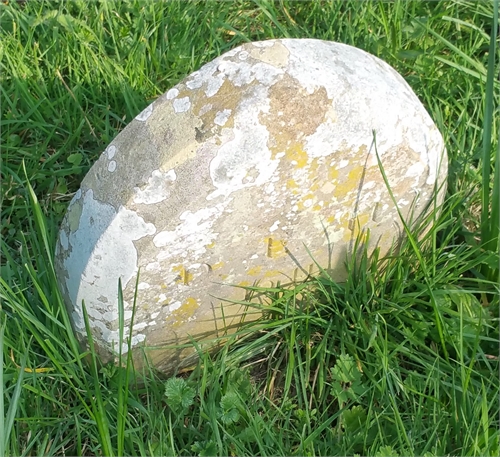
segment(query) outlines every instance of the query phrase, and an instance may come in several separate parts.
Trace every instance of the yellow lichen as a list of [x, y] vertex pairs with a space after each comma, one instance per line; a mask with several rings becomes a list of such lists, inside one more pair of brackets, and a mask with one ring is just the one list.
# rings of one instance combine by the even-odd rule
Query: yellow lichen
[[344, 241], [348, 241], [359, 237], [361, 232], [365, 232], [361, 236], [361, 240], [362, 242], [366, 241], [367, 234], [364, 230], [366, 225], [370, 219], [369, 214], [361, 214], [356, 217], [348, 219], [348, 229], [350, 230], [345, 232], [343, 237]]
[[295, 162], [295, 166], [298, 168], [302, 168], [306, 166], [308, 162], [308, 156], [306, 151], [304, 151], [302, 144], [296, 143], [287, 147], [285, 151], [285, 157], [291, 162]]
[[265, 272], [264, 275], [265, 278], [273, 278], [281, 275], [280, 271], [276, 270], [269, 270]]
[[336, 184], [333, 190], [333, 196], [337, 198], [341, 201], [350, 193], [356, 190], [359, 184], [359, 182], [353, 181], [348, 179], [343, 182], [340, 182]]
[[255, 276], [259, 274], [260, 274], [261, 270], [262, 270], [262, 266], [255, 266], [248, 269], [247, 274], [251, 276]]
[[172, 271], [178, 273], [178, 278], [176, 279], [176, 283], [181, 283], [185, 285], [188, 285], [191, 280], [193, 279], [193, 275], [187, 270], [185, 269], [183, 265], [176, 265], [172, 266]]
[[316, 181], [312, 183], [309, 189], [312, 192], [314, 192], [319, 189], [320, 185], [324, 184], [318, 180], [316, 180]]
[[266, 254], [267, 258], [277, 258], [282, 257], [286, 253], [284, 244], [286, 244], [281, 240], [270, 237], [265, 238]]
[[337, 180], [339, 172], [337, 168], [331, 166], [331, 167], [328, 168], [328, 179], [331, 181]]
[[288, 190], [290, 190], [292, 194], [296, 195], [299, 191], [299, 187], [295, 180], [293, 179], [288, 179], [286, 182], [286, 186]]
[[194, 315], [199, 306], [198, 301], [192, 297], [188, 297], [177, 310], [173, 311], [171, 316], [176, 320], [170, 325], [174, 328], [177, 328], [186, 323], [186, 321]]
[[357, 165], [359, 166], [355, 166], [349, 171], [347, 179], [351, 181], [351, 180], [357, 182], [361, 179], [364, 169], [364, 168], [365, 167]]
[[[316, 199], [314, 194], [309, 193], [302, 197], [297, 203], [298, 208], [301, 212], [302, 211], [313, 206], [314, 203]], [[308, 205], [306, 203], [309, 201]]]

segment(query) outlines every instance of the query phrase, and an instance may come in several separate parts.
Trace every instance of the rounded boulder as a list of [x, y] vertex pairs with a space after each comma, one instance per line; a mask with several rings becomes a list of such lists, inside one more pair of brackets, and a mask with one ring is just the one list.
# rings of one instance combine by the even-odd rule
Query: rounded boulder
[[[119, 333], [118, 279], [123, 288], [124, 334], [131, 341], [122, 341], [124, 353], [131, 346], [136, 367], [147, 361], [163, 372], [190, 365], [195, 359], [193, 349], [172, 347], [194, 340], [208, 341], [238, 327], [241, 318], [246, 286], [290, 285], [318, 273], [318, 265], [338, 281], [345, 279], [345, 260], [364, 240], [369, 252], [378, 246], [383, 256], [404, 234], [400, 214], [410, 226], [428, 213], [428, 207], [442, 203], [447, 172], [447, 159], [442, 136], [416, 95], [402, 77], [385, 62], [357, 48], [338, 43], [309, 39], [281, 39], [251, 43], [235, 48], [200, 68], [148, 106], [113, 140], [91, 168], [69, 206], [58, 237], [55, 262], [59, 284], [79, 340], [86, 341], [82, 302], [84, 301], [93, 338], [103, 361], [114, 360], [118, 351]], [[130, 330], [134, 299], [136, 304], [132, 330]], [[380, 167], [384, 170], [392, 195], [388, 190]]]

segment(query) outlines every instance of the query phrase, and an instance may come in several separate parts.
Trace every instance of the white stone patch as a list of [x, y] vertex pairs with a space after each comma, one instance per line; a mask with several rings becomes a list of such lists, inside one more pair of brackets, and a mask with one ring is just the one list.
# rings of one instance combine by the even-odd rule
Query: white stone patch
[[238, 50], [235, 52], [230, 51], [221, 58], [211, 62], [200, 69], [196, 75], [191, 75], [191, 79], [185, 84], [189, 87], [202, 87], [205, 83], [205, 95], [209, 98], [216, 94], [224, 82], [224, 80], [228, 80], [237, 87], [247, 86], [256, 80], [262, 84], [268, 86], [275, 82], [279, 75], [283, 74], [284, 70], [264, 62], [254, 63], [250, 63], [240, 59], [237, 61], [230, 60]]
[[116, 170], [117, 165], [116, 161], [110, 161], [108, 165], [108, 171], [112, 173], [113, 172]]
[[168, 312], [171, 313], [175, 311], [181, 307], [182, 305], [180, 301], [177, 301], [168, 306]]
[[[271, 160], [271, 152], [267, 146], [269, 133], [259, 120], [260, 111], [265, 111], [270, 108], [264, 94], [254, 100], [247, 99], [242, 101], [238, 112], [234, 114], [234, 138], [221, 146], [210, 164], [210, 175], [216, 190], [207, 196], [207, 200], [212, 200], [222, 195], [227, 198], [233, 192], [252, 186], [260, 186], [269, 181], [279, 164], [278, 160]], [[252, 169], [256, 169], [259, 173], [253, 182], [245, 182], [244, 179]], [[265, 91], [263, 87], [257, 86], [256, 91]]]
[[238, 55], [238, 57], [241, 61], [245, 61], [249, 57], [249, 53], [246, 51], [240, 51]]
[[173, 88], [168, 91], [167, 90], [166, 96], [167, 100], [171, 100], [175, 99], [178, 95], [179, 94], [179, 90], [177, 88]]
[[410, 166], [407, 170], [405, 174], [405, 177], [418, 177], [422, 175], [425, 170], [425, 167], [423, 163], [419, 162], [417, 162]]
[[207, 97], [211, 97], [217, 93], [224, 82], [225, 78], [225, 74], [219, 74], [215, 77], [209, 77], [207, 81], [206, 80], [207, 86], [205, 93]]
[[153, 111], [153, 104], [151, 104], [145, 108], [142, 112], [137, 115], [135, 119], [139, 121], [146, 121], [151, 115]]
[[189, 110], [191, 106], [191, 103], [189, 97], [184, 97], [180, 99], [175, 99], [173, 102], [174, 112], [179, 113], [185, 112]]
[[252, 69], [253, 79], [255, 79], [260, 83], [267, 86], [270, 86], [278, 80], [279, 76], [284, 75], [284, 70], [280, 69], [265, 63], [259, 63], [254, 65]]
[[88, 308], [90, 309], [87, 309], [88, 313], [88, 316], [101, 322], [102, 321], [106, 321], [111, 322], [115, 319], [114, 318], [113, 312], [109, 311], [110, 312], [103, 312], [100, 310], [92, 308]]
[[[191, 74], [186, 82], [186, 86], [192, 90], [200, 89], [205, 84], [205, 94], [207, 97], [211, 97], [217, 93], [224, 81], [224, 74], [216, 74], [218, 63], [221, 59], [215, 59], [214, 61], [210, 62], [197, 71]], [[230, 51], [233, 55], [235, 54], [231, 51]]]
[[231, 114], [232, 110], [228, 109], [225, 109], [222, 111], [217, 112], [214, 121], [214, 123], [220, 126], [224, 126], [229, 118]]
[[70, 205], [81, 199], [82, 195], [82, 190], [80, 187], [75, 194], [71, 202], [70, 201]]
[[275, 221], [277, 222], [273, 222], [275, 223], [270, 227], [269, 232], [271, 232], [271, 233], [275, 231], [279, 228], [280, 221]]
[[150, 284], [149, 284], [145, 282], [140, 282], [137, 286], [138, 290], [145, 290], [150, 288], [151, 287]]
[[[195, 79], [187, 82], [186, 85], [188, 88], [192, 90], [200, 88], [203, 84], [203, 81], [200, 79]], [[191, 75], [192, 77], [197, 76], [199, 72], [196, 72]]]
[[108, 160], [110, 160], [114, 157], [116, 152], [116, 148], [114, 145], [110, 145], [106, 150]]
[[[103, 340], [111, 346], [116, 346], [119, 341], [119, 330], [112, 330], [102, 321], [98, 319], [93, 319], [95, 320], [91, 320], [91, 325], [97, 328], [101, 331]], [[131, 319], [132, 312], [127, 310], [124, 314], [125, 321]], [[124, 335], [128, 335], [129, 331], [129, 327], [124, 327]], [[132, 345], [136, 344], [138, 343], [134, 343], [134, 337], [132, 340]], [[82, 316], [79, 313], [78, 316]]]
[[212, 207], [202, 208], [196, 212], [186, 211], [179, 216], [180, 222], [175, 230], [159, 232], [153, 239], [154, 245], [158, 248], [168, 248], [161, 250], [157, 256], [157, 260], [163, 260], [191, 252], [194, 254], [193, 259], [194, 261], [202, 254], [206, 252], [206, 246], [210, 244], [217, 239], [217, 233], [212, 232], [212, 227], [223, 212], [225, 207], [230, 203], [231, 199], [227, 200]]
[[[68, 242], [70, 248], [64, 261], [64, 266], [68, 276], [65, 280], [71, 301], [75, 306], [74, 310], [75, 324], [83, 330], [82, 300], [84, 299], [89, 315], [94, 318], [94, 325], [101, 327], [104, 339], [108, 341], [111, 336], [109, 328], [118, 317], [117, 300], [118, 277], [122, 280], [123, 289], [137, 271], [137, 254], [133, 241], [155, 233], [156, 229], [153, 224], [147, 223], [134, 212], [120, 206], [118, 213], [112, 206], [94, 199], [92, 190], [88, 190], [83, 196], [82, 209], [78, 229], [69, 235]], [[102, 297], [107, 298], [107, 305], [102, 302]]]
[[143, 189], [134, 186], [134, 203], [139, 204], [146, 204], [148, 205], [160, 202], [168, 198], [170, 194], [169, 186], [175, 181], [177, 177], [175, 171], [172, 169], [164, 173], [159, 170], [154, 170], [148, 180], [148, 185]]
[[[146, 337], [144, 334], [133, 335], [132, 337], [130, 346], [133, 347], [144, 341]], [[124, 354], [128, 353], [128, 343], [123, 343], [122, 346], [122, 354]]]
[[158, 312], [153, 312], [155, 313], [151, 313], [151, 319], [156, 319], [160, 313]]
[[275, 192], [275, 188], [274, 183], [271, 182], [265, 186], [264, 190], [266, 194], [273, 194], [271, 193]]
[[161, 268], [161, 266], [159, 262], [151, 262], [146, 265], [145, 270], [148, 272], [155, 271], [159, 271]]
[[251, 75], [251, 65], [238, 62], [234, 62], [230, 60], [222, 60], [220, 64], [218, 65], [217, 70], [224, 75], [224, 78], [229, 80], [237, 86], [247, 85], [252, 82]]
[[148, 325], [148, 323], [144, 322], [140, 322], [135, 324], [134, 325], [134, 331], [138, 331], [143, 329], [147, 327]]

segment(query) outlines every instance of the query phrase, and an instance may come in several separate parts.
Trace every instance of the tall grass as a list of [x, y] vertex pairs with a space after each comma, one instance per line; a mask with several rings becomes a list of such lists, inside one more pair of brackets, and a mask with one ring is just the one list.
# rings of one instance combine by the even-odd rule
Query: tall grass
[[[485, 98], [482, 155], [482, 179], [483, 183], [482, 194], [481, 229], [481, 239], [485, 249], [495, 252], [499, 252], [500, 220], [500, 144], [497, 144], [496, 152], [492, 134], [495, 130], [493, 114], [495, 104], [494, 95], [494, 90], [496, 71], [495, 65], [498, 64], [498, 45], [497, 40], [498, 26], [499, 0], [494, 0], [494, 4], [492, 27], [488, 56], [488, 66]], [[499, 266], [486, 270], [485, 276], [500, 283]], [[497, 129], [497, 143], [500, 129]], [[485, 184], [491, 182], [493, 176], [492, 186]], [[500, 73], [497, 81], [500, 82]], [[490, 192], [493, 197], [490, 199]]]

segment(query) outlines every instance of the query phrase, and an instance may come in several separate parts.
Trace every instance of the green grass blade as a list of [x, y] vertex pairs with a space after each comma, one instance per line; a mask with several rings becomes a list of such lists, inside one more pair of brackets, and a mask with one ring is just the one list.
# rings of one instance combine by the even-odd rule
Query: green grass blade
[[3, 312], [0, 306], [0, 315], [2, 318], [2, 323], [0, 329], [0, 456], [5, 456], [8, 443], [7, 442], [7, 438], [5, 432], [6, 430], [5, 423], [4, 408], [5, 410], [4, 399], [5, 394], [4, 391], [5, 386], [4, 379], [4, 371], [5, 367], [3, 358], [4, 352], [4, 343], [5, 325], [6, 325]]
[[[27, 357], [28, 352], [27, 349], [21, 361], [21, 365], [18, 369], [18, 375], [15, 387], [10, 399], [9, 406], [6, 414], [4, 417], [4, 409], [2, 412], [2, 418], [3, 426], [0, 430], [0, 439], [4, 452], [8, 451], [11, 447], [9, 443], [17, 411], [20, 405], [21, 396]], [[5, 329], [2, 325], [2, 333], [1, 337], [2, 343], [0, 343], [3, 354], [3, 334]], [[2, 398], [4, 394], [3, 390], [5, 385], [2, 383]], [[3, 373], [3, 364], [1, 370]], [[8, 455], [4, 453], [0, 455]]]
[[[494, 102], [495, 65], [497, 62], [497, 39], [499, 4], [499, 0], [493, 0], [494, 7], [488, 59], [488, 65], [484, 105], [483, 134], [482, 157], [482, 200], [481, 223], [481, 239], [485, 249], [492, 251], [497, 251], [498, 241], [498, 219], [500, 216], [500, 211], [498, 205], [498, 194], [495, 199], [498, 206], [490, 207], [490, 181], [492, 174], [491, 172], [493, 167], [493, 177], [498, 177], [497, 169], [500, 165], [494, 160], [498, 158], [493, 153], [493, 165], [492, 160], [493, 145], [492, 138]], [[498, 183], [494, 183], [493, 188], [498, 189]], [[490, 277], [492, 272], [488, 276]]]
[[110, 430], [107, 414], [102, 395], [101, 384], [98, 367], [98, 359], [89, 321], [87, 310], [84, 302], [82, 302], [82, 307], [84, 319], [91, 359], [91, 368], [93, 379], [93, 385], [88, 387], [92, 390], [94, 394], [91, 401], [92, 407], [92, 415], [97, 425], [99, 431], [100, 443], [102, 447], [103, 455], [111, 457], [115, 455], [111, 441]]

